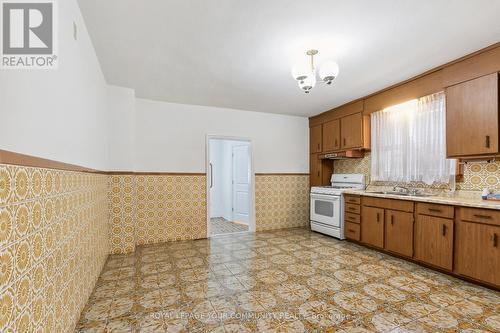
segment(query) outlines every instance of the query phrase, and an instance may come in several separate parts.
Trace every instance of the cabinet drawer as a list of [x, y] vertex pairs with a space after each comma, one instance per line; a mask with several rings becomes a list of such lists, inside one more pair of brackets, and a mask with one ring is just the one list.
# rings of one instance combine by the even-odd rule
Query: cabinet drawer
[[360, 226], [359, 224], [346, 222], [345, 225], [345, 236], [346, 238], [358, 241], [360, 240]]
[[454, 218], [454, 207], [452, 206], [443, 205], [437, 204], [421, 203], [417, 203], [417, 213], [420, 214], [439, 217], [448, 218]]
[[483, 209], [468, 208], [460, 207], [458, 210], [458, 215], [460, 220], [487, 224], [496, 225], [500, 225], [500, 211], [495, 210]]
[[368, 206], [396, 210], [410, 212], [414, 211], [414, 201], [408, 201], [392, 199], [388, 199], [371, 197], [367, 197], [363, 197], [363, 206]]
[[350, 204], [345, 204], [345, 210], [346, 214], [347, 212], [351, 213], [360, 214], [360, 205]]
[[361, 198], [358, 196], [345, 195], [345, 201], [346, 203], [357, 204], [359, 205], [361, 202]]
[[360, 215], [346, 212], [345, 215], [345, 222], [356, 223], [360, 224]]

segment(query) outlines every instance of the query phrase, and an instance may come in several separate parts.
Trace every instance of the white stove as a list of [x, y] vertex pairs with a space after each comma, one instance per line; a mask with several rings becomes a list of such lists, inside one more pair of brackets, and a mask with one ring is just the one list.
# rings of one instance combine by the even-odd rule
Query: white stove
[[331, 186], [312, 187], [310, 196], [311, 200], [310, 211], [310, 216], [311, 230], [333, 236], [340, 239], [344, 239], [344, 212], [343, 191], [347, 189], [365, 189], [365, 178], [363, 174], [333, 174], [331, 177]]

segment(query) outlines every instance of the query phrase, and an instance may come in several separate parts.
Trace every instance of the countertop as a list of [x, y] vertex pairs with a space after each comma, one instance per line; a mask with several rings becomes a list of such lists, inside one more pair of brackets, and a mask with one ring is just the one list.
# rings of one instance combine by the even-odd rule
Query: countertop
[[442, 195], [422, 197], [412, 196], [403, 196], [388, 194], [372, 193], [371, 190], [346, 190], [342, 193], [348, 194], [382, 198], [402, 200], [418, 202], [452, 205], [458, 206], [480, 208], [500, 210], [500, 202], [482, 200], [479, 195], [475, 196], [467, 195], [462, 195], [458, 193], [446, 196]]

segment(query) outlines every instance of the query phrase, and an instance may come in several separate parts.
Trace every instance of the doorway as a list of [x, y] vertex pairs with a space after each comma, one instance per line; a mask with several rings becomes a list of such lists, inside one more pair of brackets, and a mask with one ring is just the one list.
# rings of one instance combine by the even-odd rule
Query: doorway
[[252, 167], [252, 153], [250, 140], [241, 138], [207, 137], [207, 226], [208, 237], [251, 231], [255, 231], [253, 210], [254, 186], [254, 179]]

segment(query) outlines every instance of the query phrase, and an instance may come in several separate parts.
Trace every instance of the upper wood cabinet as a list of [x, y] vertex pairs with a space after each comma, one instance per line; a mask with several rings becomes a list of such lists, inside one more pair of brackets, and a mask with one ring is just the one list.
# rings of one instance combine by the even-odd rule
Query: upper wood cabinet
[[361, 147], [363, 143], [362, 128], [362, 116], [360, 112], [356, 114], [351, 115], [341, 118], [342, 137], [341, 148], [345, 149], [357, 147]]
[[335, 120], [329, 121], [323, 124], [322, 133], [322, 138], [323, 152], [328, 152], [338, 150], [340, 149], [341, 135], [340, 122], [339, 118]]
[[310, 152], [311, 154], [318, 153], [322, 152], [322, 125], [315, 125], [317, 126], [310, 127]]
[[357, 113], [347, 116], [343, 117], [340, 121], [341, 133], [341, 149], [365, 148], [369, 148], [370, 146], [369, 117], [361, 115], [363, 113]]
[[482, 155], [494, 155], [499, 153], [499, 88], [498, 84], [499, 76], [498, 72], [493, 74], [487, 75], [446, 88], [446, 111], [447, 153], [448, 157], [464, 157]]

